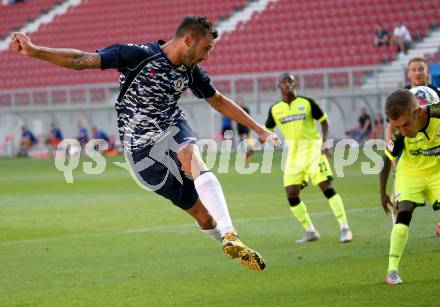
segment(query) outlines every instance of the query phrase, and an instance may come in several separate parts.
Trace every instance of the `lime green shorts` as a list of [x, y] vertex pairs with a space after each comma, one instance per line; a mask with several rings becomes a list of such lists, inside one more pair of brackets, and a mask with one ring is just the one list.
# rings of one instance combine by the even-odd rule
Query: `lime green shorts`
[[296, 165], [294, 161], [289, 161], [286, 165], [284, 172], [284, 187], [295, 185], [303, 185], [307, 183], [310, 177], [313, 185], [316, 185], [324, 181], [328, 180], [332, 180], [332, 171], [328, 160], [326, 156], [321, 154], [317, 159], [310, 160], [302, 165], [298, 162]]
[[415, 203], [418, 205], [425, 205], [426, 202], [433, 206], [438, 206], [440, 199], [440, 172], [437, 172], [430, 175], [424, 176], [414, 176], [416, 175], [397, 171], [396, 174], [395, 184], [396, 186], [395, 198], [398, 202], [403, 201], [410, 201]]

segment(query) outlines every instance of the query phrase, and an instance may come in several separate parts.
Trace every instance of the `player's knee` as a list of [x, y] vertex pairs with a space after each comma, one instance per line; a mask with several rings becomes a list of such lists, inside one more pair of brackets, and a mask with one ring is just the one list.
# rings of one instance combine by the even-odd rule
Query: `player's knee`
[[396, 223], [394, 224], [403, 224], [409, 226], [412, 217], [412, 213], [408, 211], [399, 211], [396, 219]]
[[336, 193], [334, 189], [332, 188], [330, 188], [323, 191], [323, 192], [326, 198], [329, 199], [335, 195], [336, 195]]
[[327, 179], [327, 180], [320, 182], [319, 185], [320, 188], [323, 192], [327, 190], [332, 189], [332, 185], [331, 181]]
[[291, 207], [298, 206], [296, 205], [300, 204], [301, 201], [299, 197], [288, 197], [288, 200]]
[[296, 186], [292, 186], [286, 187], [286, 190], [287, 198], [290, 199], [298, 198], [301, 190], [301, 186], [299, 185], [294, 185]]
[[177, 157], [180, 163], [183, 170], [189, 174], [191, 173], [191, 165], [193, 158], [194, 154], [194, 150], [192, 144], [190, 144], [182, 147], [177, 153]]

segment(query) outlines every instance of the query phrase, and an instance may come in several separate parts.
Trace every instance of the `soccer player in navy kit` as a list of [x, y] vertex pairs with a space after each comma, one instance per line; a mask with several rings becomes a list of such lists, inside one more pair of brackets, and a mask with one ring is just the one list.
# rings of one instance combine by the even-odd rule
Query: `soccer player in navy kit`
[[12, 33], [12, 48], [27, 56], [37, 58], [65, 68], [74, 69], [117, 69], [121, 74], [120, 81], [121, 89], [116, 106], [119, 132], [132, 172], [142, 184], [168, 199], [194, 217], [201, 230], [222, 243], [224, 253], [233, 259], [237, 259], [248, 268], [258, 271], [264, 269], [265, 263], [261, 255], [241, 242], [232, 224], [225, 198], [220, 184], [215, 176], [208, 170], [201, 157], [194, 135], [177, 103], [182, 93], [189, 87], [198, 98], [203, 98], [215, 109], [222, 114], [254, 130], [260, 138], [276, 146], [280, 144], [276, 135], [257, 123], [232, 101], [217, 91], [210, 82], [210, 77], [197, 65], [202, 61], [206, 60], [218, 35], [217, 31], [207, 18], [195, 16], [186, 16], [177, 29], [174, 37], [169, 42], [159, 41], [138, 46], [134, 45], [118, 44], [90, 53], [72, 49], [56, 49], [33, 45], [29, 38], [23, 33]]

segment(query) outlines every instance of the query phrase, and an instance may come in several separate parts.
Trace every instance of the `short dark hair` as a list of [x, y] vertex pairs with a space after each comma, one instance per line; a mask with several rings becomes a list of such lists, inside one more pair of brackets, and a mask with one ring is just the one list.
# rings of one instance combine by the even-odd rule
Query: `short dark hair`
[[410, 109], [411, 110], [415, 110], [417, 106], [417, 100], [413, 93], [406, 89], [398, 89], [388, 96], [385, 105], [385, 114], [389, 119], [396, 120], [402, 116], [406, 110]]
[[278, 82], [280, 82], [285, 78], [291, 78], [295, 79], [295, 76], [294, 78], [293, 74], [286, 72], [282, 73], [281, 73], [278, 78]]
[[416, 62], [422, 62], [424, 63], [426, 67], [428, 67], [428, 63], [426, 59], [422, 57], [413, 57], [415, 58], [411, 58], [408, 63], [408, 67], [409, 67], [411, 63]]
[[218, 32], [213, 24], [207, 17], [195, 16], [190, 15], [184, 17], [184, 18], [176, 30], [175, 37], [181, 37], [189, 33], [193, 34], [197, 38], [201, 37], [208, 34], [212, 35], [215, 40], [218, 36]]

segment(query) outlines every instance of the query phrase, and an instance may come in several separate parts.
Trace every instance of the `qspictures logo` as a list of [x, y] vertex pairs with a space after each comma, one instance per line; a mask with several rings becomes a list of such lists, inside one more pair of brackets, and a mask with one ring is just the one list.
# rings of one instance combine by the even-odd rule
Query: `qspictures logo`
[[[225, 133], [225, 138], [220, 142], [210, 139], [201, 139], [196, 142], [192, 139], [186, 139], [180, 144], [175, 140], [175, 136], [181, 131], [175, 126], [171, 126], [166, 130], [162, 130], [154, 136], [155, 142], [138, 155], [130, 150], [127, 144], [133, 144], [134, 140], [131, 133], [126, 133], [124, 140], [124, 162], [112, 162], [117, 166], [127, 170], [138, 185], [147, 191], [156, 191], [162, 187], [170, 176], [174, 176], [178, 182], [182, 183], [182, 176], [186, 176], [180, 169], [175, 157], [180, 147], [188, 143], [196, 143], [204, 157], [207, 168], [218, 173], [226, 173], [233, 171], [243, 175], [250, 175], [259, 172], [263, 174], [271, 173], [280, 166], [281, 172], [309, 167], [311, 171], [319, 171], [319, 163], [310, 163], [320, 156], [324, 148], [335, 148], [330, 161], [333, 166], [336, 177], [345, 177], [344, 169], [357, 162], [361, 155], [369, 160], [360, 163], [362, 173], [368, 175], [378, 174], [383, 167], [382, 152], [386, 146], [385, 141], [378, 139], [370, 139], [361, 146], [354, 139], [342, 139], [337, 142], [331, 139], [325, 143], [304, 141], [296, 142], [285, 141], [281, 147], [281, 160], [275, 158], [275, 149], [267, 144], [261, 144], [256, 140], [245, 140], [239, 143], [233, 148], [233, 135], [232, 131]], [[78, 169], [80, 156], [79, 150], [73, 151], [69, 149], [80, 147], [78, 140], [64, 140], [58, 147], [55, 162], [56, 168], [64, 173], [64, 177], [67, 183], [74, 183], [73, 170]], [[85, 147], [82, 153], [94, 162], [83, 162], [83, 172], [89, 175], [100, 175], [106, 170], [107, 162], [101, 151], [108, 149], [108, 144], [101, 140], [91, 140]], [[154, 172], [158, 166], [162, 171], [161, 181], [153, 182], [142, 179], [141, 172], [148, 170]], [[262, 152], [261, 160], [257, 162], [247, 161], [246, 148]], [[127, 127], [127, 131], [132, 131], [130, 127]]]

